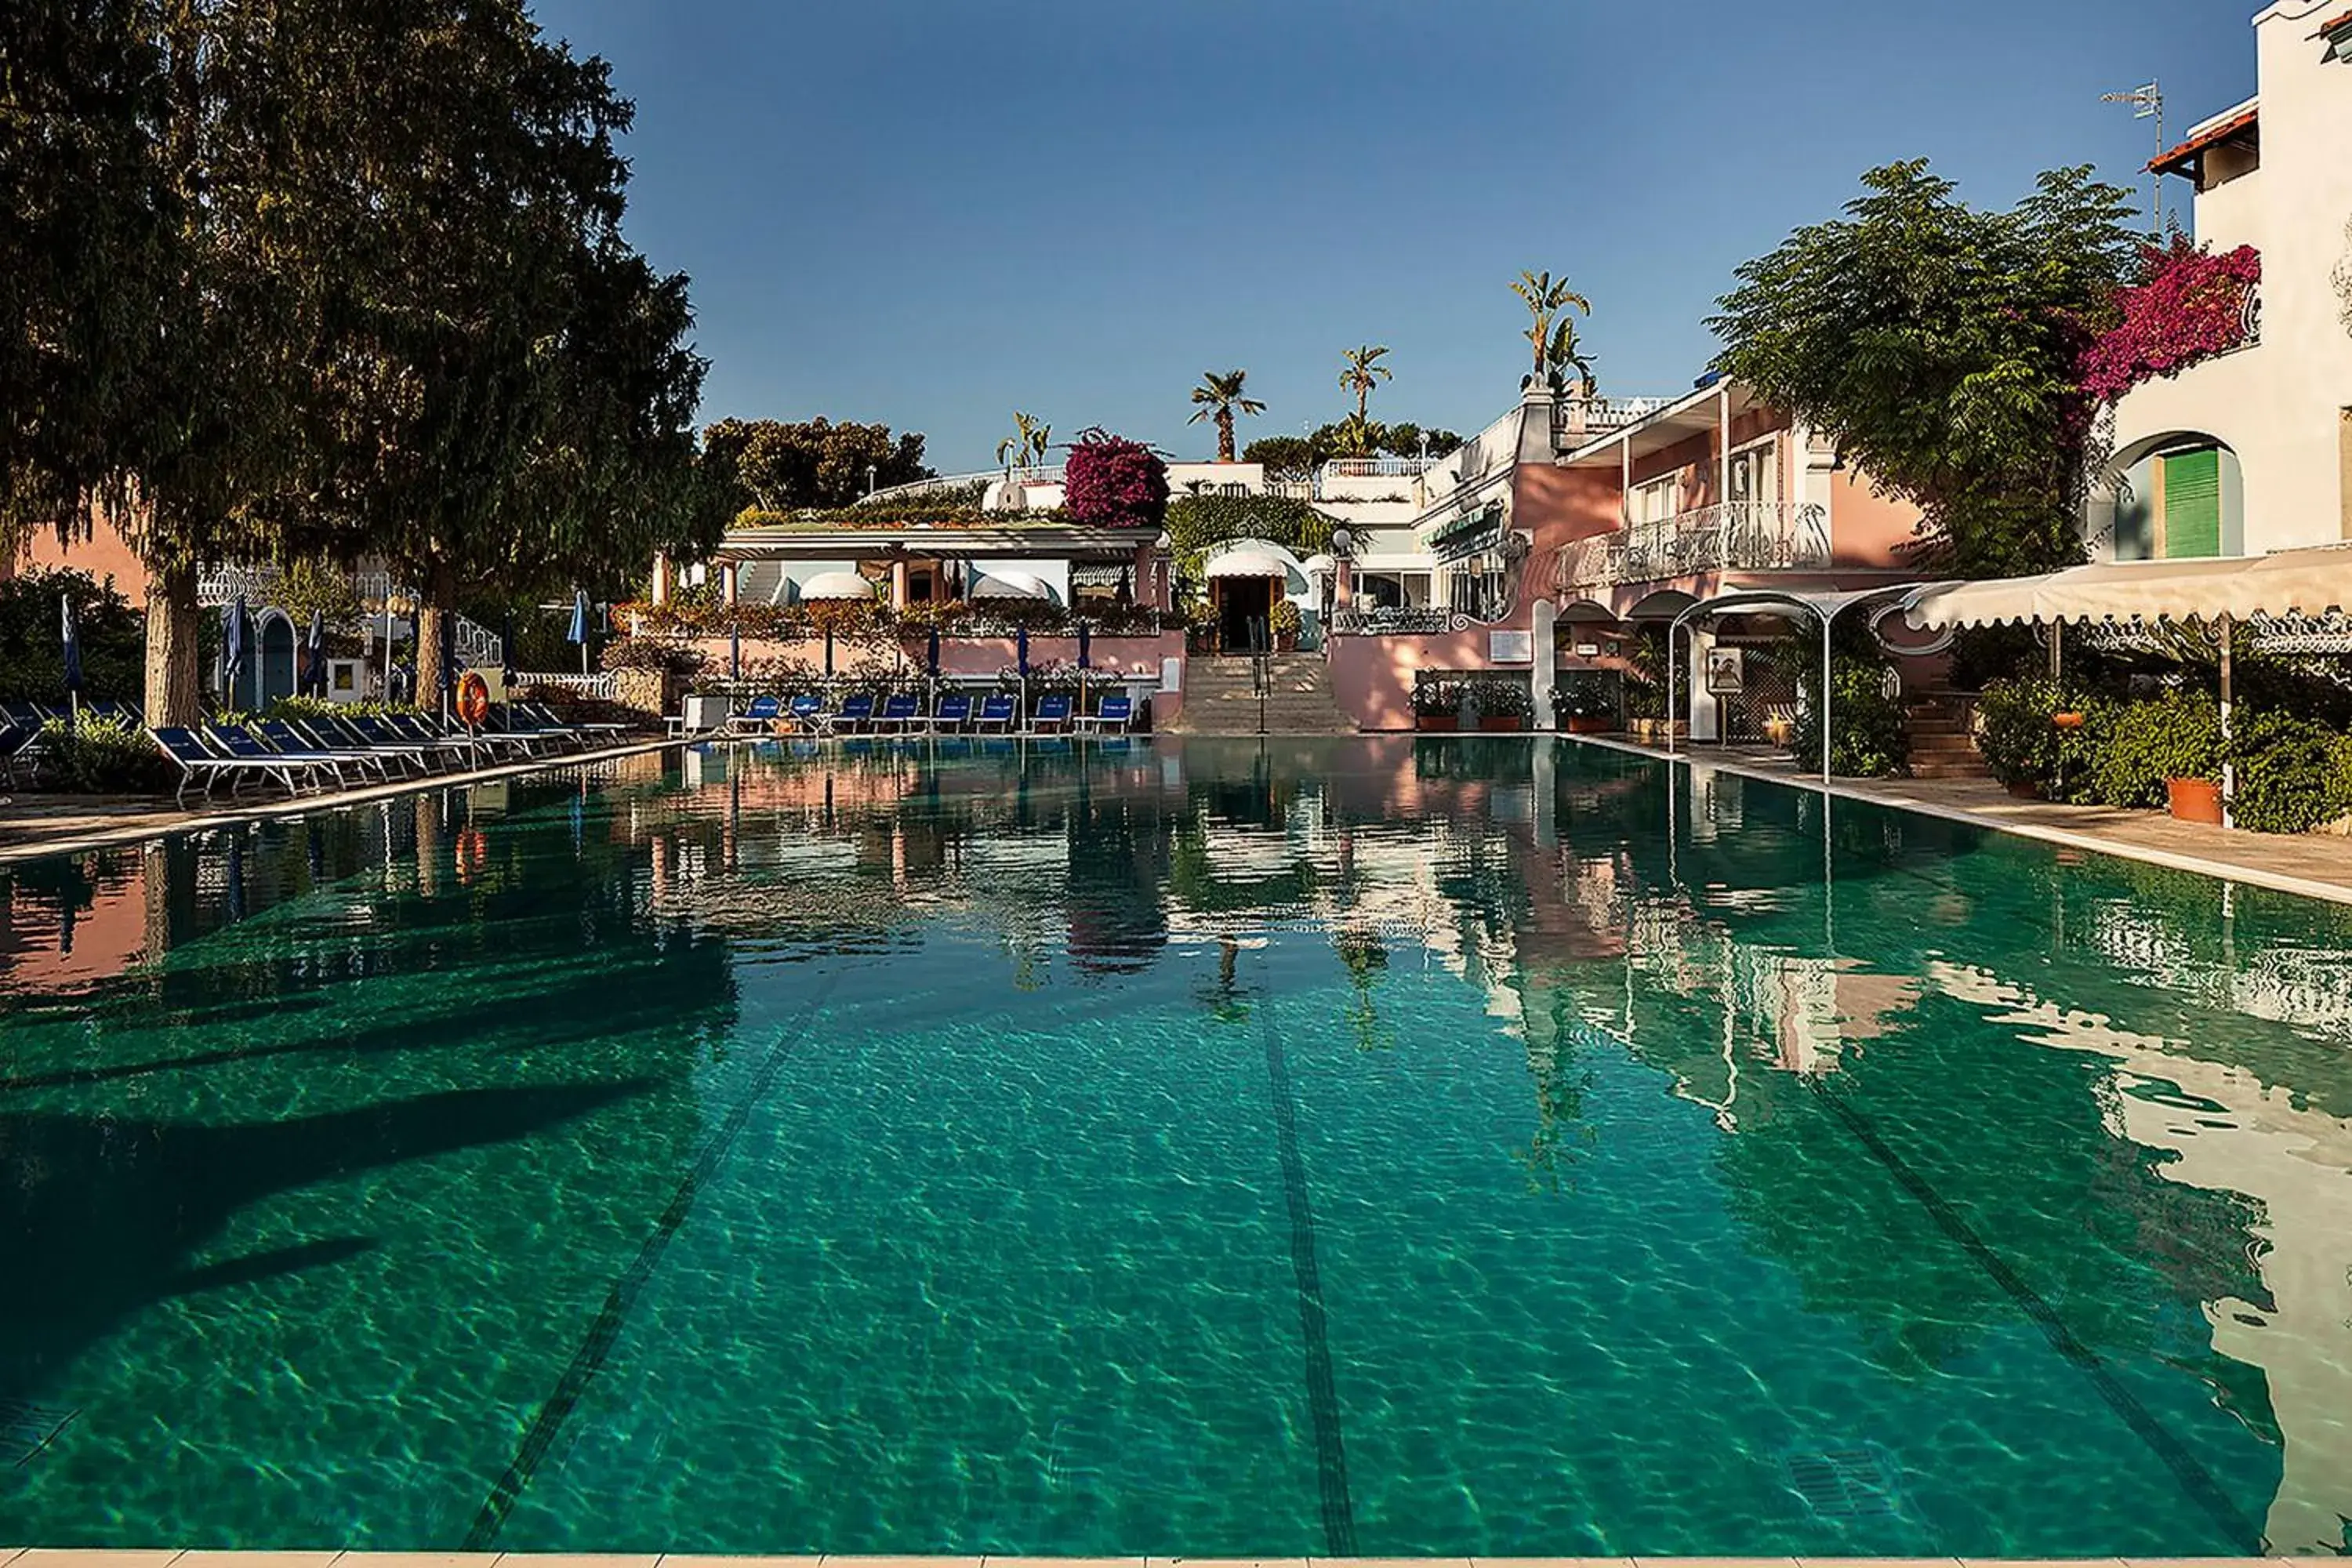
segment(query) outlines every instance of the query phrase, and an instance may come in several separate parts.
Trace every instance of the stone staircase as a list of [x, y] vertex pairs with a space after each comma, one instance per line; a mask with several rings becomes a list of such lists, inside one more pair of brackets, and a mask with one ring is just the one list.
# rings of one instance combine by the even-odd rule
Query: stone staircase
[[1964, 707], [1931, 695], [1916, 700], [1906, 706], [1906, 726], [1910, 738], [1910, 775], [1921, 779], [1958, 779], [1990, 778], [1990, 773], [1969, 732]]
[[[1174, 721], [1161, 727], [1171, 733], [1235, 735], [1259, 733], [1259, 700], [1247, 657], [1195, 656], [1187, 658], [1183, 706]], [[1271, 684], [1264, 700], [1265, 732], [1276, 735], [1354, 734], [1355, 727], [1335, 702], [1325, 660], [1318, 654], [1274, 654], [1267, 658]]]

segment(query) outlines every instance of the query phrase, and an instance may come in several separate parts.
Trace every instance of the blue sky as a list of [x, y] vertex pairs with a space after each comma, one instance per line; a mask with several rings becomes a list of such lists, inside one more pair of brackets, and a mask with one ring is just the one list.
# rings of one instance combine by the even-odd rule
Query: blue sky
[[943, 470], [986, 467], [1016, 407], [1050, 420], [1059, 439], [1097, 422], [1192, 458], [1213, 453], [1209, 426], [1187, 426], [1187, 394], [1203, 370], [1244, 366], [1268, 409], [1243, 436], [1296, 431], [1345, 413], [1339, 356], [1359, 342], [1388, 343], [1397, 379], [1374, 395], [1375, 416], [1474, 430], [1516, 397], [1525, 314], [1506, 286], [1523, 266], [1567, 273], [1595, 302], [1586, 334], [1609, 394], [1686, 389], [1714, 348], [1703, 321], [1738, 263], [1847, 200], [1863, 168], [1925, 154], [1974, 201], [2008, 203], [2045, 166], [2086, 162], [2142, 191], [2154, 129], [2098, 95], [2161, 78], [2175, 132], [2253, 91], [2252, 0], [1837, 0], [1665, 5], [1526, 0], [538, 0], [547, 30], [613, 60], [618, 87], [638, 103], [630, 235], [661, 267], [690, 272], [709, 375], [703, 416], [860, 418], [924, 431]]

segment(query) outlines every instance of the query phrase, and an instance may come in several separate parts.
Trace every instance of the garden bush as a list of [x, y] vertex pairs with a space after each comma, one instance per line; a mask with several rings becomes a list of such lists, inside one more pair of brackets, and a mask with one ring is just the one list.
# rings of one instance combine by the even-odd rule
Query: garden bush
[[1171, 496], [1165, 463], [1146, 446], [1097, 427], [1083, 432], [1069, 452], [1066, 466], [1066, 509], [1071, 518], [1082, 523], [1118, 527], [1160, 527]]
[[2235, 765], [2234, 819], [2238, 826], [2260, 832], [2301, 834], [2352, 813], [2352, 739], [2312, 720], [2273, 710], [2245, 715], [2235, 727], [2228, 752]]
[[[2086, 805], [2098, 800], [2098, 752], [2114, 719], [2108, 705], [2070, 689], [2063, 689], [2044, 676], [1992, 681], [1982, 689], [1978, 707], [1978, 747], [1993, 776], [2002, 784], [2029, 786], [2052, 799]], [[2086, 721], [2081, 728], [2062, 731], [2053, 721], [2059, 711], [2082, 711]]]
[[2166, 805], [2168, 778], [2218, 778], [2222, 753], [2218, 702], [2202, 692], [2173, 691], [2154, 701], [2117, 705], [2102, 712], [2095, 736], [2093, 772], [2098, 801], [2115, 806], [2153, 808]]
[[43, 725], [37, 781], [42, 789], [78, 794], [152, 794], [170, 788], [174, 772], [150, 736], [125, 722], [83, 714], [78, 726], [59, 718]]
[[[1840, 653], [1833, 664], [1832, 689], [1836, 731], [1832, 748], [1832, 771], [1838, 775], [1878, 778], [1897, 773], [1908, 763], [1909, 739], [1905, 712], [1898, 700], [1888, 693], [1884, 664]], [[1801, 763], [1811, 763], [1821, 757], [1822, 737], [1817, 662], [1814, 674], [1798, 689], [1817, 695], [1816, 700], [1802, 703], [1796, 714], [1791, 749]]]

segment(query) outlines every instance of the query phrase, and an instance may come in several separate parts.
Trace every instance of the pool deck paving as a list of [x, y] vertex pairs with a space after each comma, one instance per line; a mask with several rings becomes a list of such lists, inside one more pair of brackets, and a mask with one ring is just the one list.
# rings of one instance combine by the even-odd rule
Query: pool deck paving
[[[2065, 804], [2012, 796], [1998, 783], [1974, 779], [1834, 779], [1825, 787], [1819, 773], [1804, 771], [1785, 754], [1762, 749], [1704, 745], [1679, 747], [1670, 759], [1685, 766], [1741, 775], [1968, 823], [2078, 850], [2104, 853], [2331, 901], [2352, 903], [2352, 838], [2330, 834], [2270, 835], [2179, 821], [2161, 812]], [[1656, 759], [1668, 759], [1666, 749], [1611, 737], [1576, 736], [1574, 742]]]

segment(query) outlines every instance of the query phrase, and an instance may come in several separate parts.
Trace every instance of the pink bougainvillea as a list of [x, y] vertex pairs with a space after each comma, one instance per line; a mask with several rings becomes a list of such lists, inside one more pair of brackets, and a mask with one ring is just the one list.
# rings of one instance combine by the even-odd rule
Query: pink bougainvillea
[[2178, 237], [2168, 249], [2149, 251], [2145, 281], [2117, 292], [2121, 321], [2092, 342], [2081, 359], [2081, 385], [2095, 398], [2112, 403], [2143, 382], [2174, 375], [2199, 362], [2242, 346], [2247, 340], [2247, 300], [2261, 279], [2261, 256], [2252, 246], [2217, 254]]
[[1165, 512], [1169, 491], [1166, 465], [1148, 447], [1094, 426], [1083, 432], [1069, 452], [1066, 471], [1065, 510], [1076, 521], [1112, 527], [1160, 526]]

